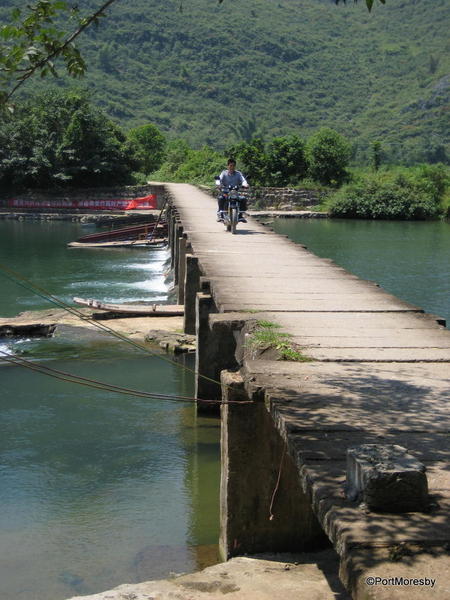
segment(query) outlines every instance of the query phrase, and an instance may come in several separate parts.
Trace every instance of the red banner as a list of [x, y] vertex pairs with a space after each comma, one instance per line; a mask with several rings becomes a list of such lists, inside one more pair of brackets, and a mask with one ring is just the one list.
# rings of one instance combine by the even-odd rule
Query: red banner
[[156, 209], [158, 204], [154, 193], [144, 197], [131, 199], [119, 199], [97, 200], [88, 199], [84, 200], [76, 200], [60, 199], [41, 201], [25, 199], [13, 199], [6, 201], [6, 205], [11, 208], [61, 209], [114, 210], [125, 210]]

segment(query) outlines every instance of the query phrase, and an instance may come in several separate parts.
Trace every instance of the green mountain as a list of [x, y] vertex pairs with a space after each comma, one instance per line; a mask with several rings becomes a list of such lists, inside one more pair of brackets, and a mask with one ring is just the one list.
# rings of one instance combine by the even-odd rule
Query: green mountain
[[[255, 134], [271, 137], [295, 132], [306, 137], [322, 126], [332, 127], [352, 140], [358, 161], [366, 160], [371, 142], [379, 140], [392, 160], [403, 162], [442, 160], [450, 156], [449, 92], [450, 88], [450, 0], [388, 0], [385, 6], [377, 3], [369, 14], [364, 2], [335, 5], [333, 0], [225, 0], [219, 5], [216, 0], [117, 0], [100, 26], [89, 30], [79, 42], [88, 60], [89, 70], [84, 83], [92, 92], [93, 98], [109, 115], [127, 128], [152, 121], [171, 138], [183, 137], [195, 147], [206, 143], [220, 149]], [[28, 91], [51, 82], [47, 79], [45, 84], [34, 82], [26, 86]], [[83, 2], [83, 8], [99, 6], [100, 1]], [[1, 17], [12, 2], [2, 0]]]

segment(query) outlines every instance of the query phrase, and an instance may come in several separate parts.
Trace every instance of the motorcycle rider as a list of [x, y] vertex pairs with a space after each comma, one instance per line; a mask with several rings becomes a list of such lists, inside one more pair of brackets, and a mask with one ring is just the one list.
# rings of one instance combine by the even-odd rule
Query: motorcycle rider
[[[242, 173], [236, 169], [236, 160], [233, 158], [229, 158], [227, 162], [227, 169], [222, 171], [220, 175], [215, 179], [217, 188], [223, 187], [236, 186], [247, 188], [250, 187]], [[223, 221], [223, 215], [225, 202], [225, 198], [223, 194], [219, 194], [218, 199], [218, 205], [217, 220], [218, 222]], [[243, 215], [246, 209], [246, 201], [242, 200], [240, 205], [241, 211], [239, 214], [239, 222], [247, 222]]]

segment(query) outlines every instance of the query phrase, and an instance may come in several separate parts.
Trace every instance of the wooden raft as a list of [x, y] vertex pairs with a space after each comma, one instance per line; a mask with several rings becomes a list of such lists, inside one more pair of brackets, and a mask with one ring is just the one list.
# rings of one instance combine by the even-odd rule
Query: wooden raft
[[77, 304], [91, 308], [116, 313], [121, 313], [129, 315], [144, 316], [184, 316], [184, 306], [182, 305], [145, 304], [120, 304], [106, 303], [93, 299], [86, 299], [75, 297], [72, 300]]

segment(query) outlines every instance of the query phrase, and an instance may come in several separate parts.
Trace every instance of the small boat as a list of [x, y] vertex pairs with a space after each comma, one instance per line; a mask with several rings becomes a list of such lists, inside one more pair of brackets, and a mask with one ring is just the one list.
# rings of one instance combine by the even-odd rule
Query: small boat
[[184, 316], [184, 305], [178, 305], [146, 304], [120, 304], [106, 303], [93, 299], [85, 299], [77, 297], [73, 297], [73, 302], [80, 305], [105, 311], [116, 313], [121, 313], [129, 315], [144, 316]]

